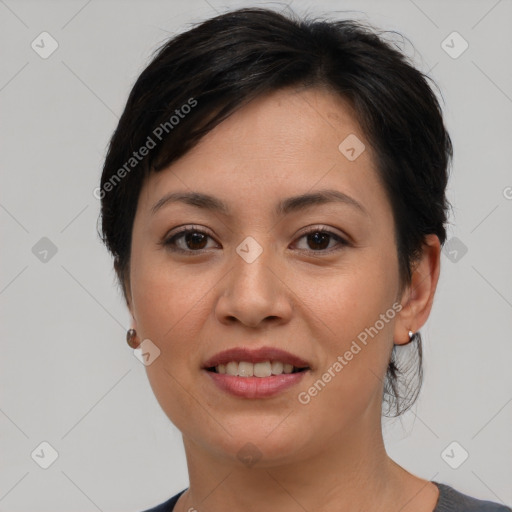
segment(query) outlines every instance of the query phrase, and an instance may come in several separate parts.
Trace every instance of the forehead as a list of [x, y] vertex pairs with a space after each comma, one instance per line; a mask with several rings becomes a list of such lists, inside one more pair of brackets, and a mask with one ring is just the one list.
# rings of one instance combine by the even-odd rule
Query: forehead
[[258, 97], [235, 112], [202, 139], [196, 148], [196, 153], [215, 153], [217, 148], [227, 157], [244, 161], [250, 159], [272, 158], [278, 161], [288, 157], [309, 154], [313, 148], [316, 158], [322, 150], [331, 156], [338, 156], [338, 145], [348, 135], [353, 133], [364, 139], [364, 134], [359, 126], [355, 113], [348, 101], [323, 88], [296, 89], [288, 88], [272, 92]]
[[[377, 173], [372, 150], [349, 102], [337, 95], [324, 89], [283, 89], [257, 98], [238, 110], [203, 137], [195, 147], [168, 168], [151, 175], [144, 185], [140, 201], [147, 210], [167, 192], [174, 190], [203, 192], [221, 197], [227, 202], [239, 200], [238, 206], [245, 208], [263, 206], [262, 199], [276, 201], [286, 195], [299, 194], [321, 188], [334, 188], [356, 197], [358, 201], [376, 206], [386, 200]], [[359, 151], [364, 148], [355, 160], [347, 158], [346, 139]]]

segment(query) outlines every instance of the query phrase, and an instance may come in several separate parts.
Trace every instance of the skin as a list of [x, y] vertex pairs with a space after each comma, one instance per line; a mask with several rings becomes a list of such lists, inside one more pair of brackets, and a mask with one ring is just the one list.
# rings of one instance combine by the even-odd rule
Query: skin
[[[128, 306], [140, 339], [150, 339], [162, 352], [146, 369], [150, 384], [164, 412], [183, 434], [191, 486], [178, 501], [175, 511], [260, 510], [263, 502], [266, 509], [286, 512], [352, 510], [433, 511], [439, 494], [435, 485], [406, 471], [387, 456], [381, 428], [381, 402], [383, 381], [393, 345], [409, 342], [408, 330], [417, 331], [429, 317], [440, 269], [440, 242], [434, 234], [426, 238], [422, 257], [415, 266], [411, 283], [401, 293], [392, 210], [376, 170], [373, 152], [348, 103], [324, 89], [285, 89], [258, 98], [221, 123], [182, 158], [160, 173], [152, 173], [141, 191], [133, 227], [130, 273], [126, 286]], [[276, 346], [308, 360], [311, 370], [298, 385], [266, 400], [239, 398], [220, 391], [201, 368], [206, 359], [223, 350], [237, 346], [258, 347], [265, 345]], [[360, 332], [373, 324], [397, 301], [403, 308], [306, 406], [297, 401], [298, 392], [306, 391], [350, 346]], [[288, 197], [327, 188], [341, 191], [358, 201], [367, 213], [345, 204], [328, 203], [278, 217], [272, 213], [277, 202]], [[169, 203], [152, 215], [151, 207], [168, 192], [193, 191], [211, 194], [227, 203], [232, 214], [213, 213], [184, 203]], [[175, 244], [192, 255], [178, 253], [160, 244], [185, 225], [199, 227], [210, 236], [194, 246], [182, 237]], [[349, 161], [337, 147], [351, 133], [365, 143], [366, 149], [355, 161]], [[250, 264], [238, 255], [235, 248], [249, 235], [264, 249], [261, 255]], [[304, 235], [305, 228], [319, 225], [350, 242], [344, 246], [331, 236], [322, 247]], [[248, 441], [257, 447], [262, 457], [250, 468], [236, 457], [239, 451]]]

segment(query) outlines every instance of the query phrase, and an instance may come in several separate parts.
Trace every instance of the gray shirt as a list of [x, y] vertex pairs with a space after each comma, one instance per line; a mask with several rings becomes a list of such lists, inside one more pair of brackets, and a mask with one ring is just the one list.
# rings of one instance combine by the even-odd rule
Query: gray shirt
[[433, 512], [512, 512], [512, 509], [506, 506], [494, 502], [481, 500], [474, 498], [462, 493], [447, 485], [433, 481], [433, 482], [439, 489], [439, 499]]
[[[445, 484], [432, 481], [439, 489], [439, 499], [433, 512], [512, 512], [511, 508], [494, 502], [477, 499], [464, 494]], [[149, 509], [143, 512], [172, 512], [179, 498], [185, 491], [186, 489], [171, 498], [167, 501], [153, 508]]]

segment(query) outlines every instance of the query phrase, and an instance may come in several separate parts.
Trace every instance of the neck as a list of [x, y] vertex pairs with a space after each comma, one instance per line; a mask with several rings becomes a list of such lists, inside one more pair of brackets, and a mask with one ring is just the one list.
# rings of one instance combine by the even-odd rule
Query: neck
[[189, 489], [180, 497], [175, 511], [204, 510], [211, 512], [224, 512], [228, 507], [232, 510], [260, 511], [263, 503], [266, 510], [278, 510], [284, 512], [296, 512], [300, 510], [395, 510], [403, 496], [403, 486], [405, 475], [411, 476], [387, 456], [383, 442], [379, 410], [379, 415], [345, 427], [327, 439], [311, 439], [312, 448], [293, 453], [293, 458], [277, 460], [264, 456], [251, 467], [244, 466], [236, 457], [219, 459], [218, 453], [214, 454], [197, 445], [189, 438], [183, 437], [186, 452], [190, 483]]

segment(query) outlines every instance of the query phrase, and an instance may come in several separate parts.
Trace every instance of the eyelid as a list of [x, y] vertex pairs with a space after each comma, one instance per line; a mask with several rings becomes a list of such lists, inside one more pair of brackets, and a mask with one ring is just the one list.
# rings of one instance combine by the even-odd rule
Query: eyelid
[[298, 236], [303, 236], [311, 233], [312, 232], [323, 232], [335, 235], [339, 237], [344, 239], [349, 238], [345, 233], [341, 232], [335, 228], [321, 224], [316, 224], [307, 226], [299, 231]]
[[210, 231], [206, 228], [202, 226], [193, 224], [186, 224], [175, 227], [167, 233], [164, 237], [164, 239], [168, 239], [180, 234], [190, 231], [195, 231], [200, 232], [209, 236], [213, 239], [213, 236]]

